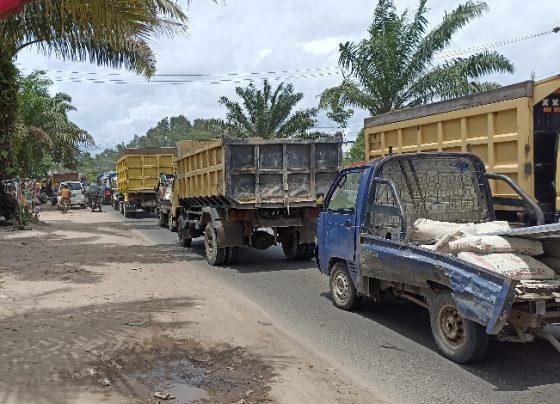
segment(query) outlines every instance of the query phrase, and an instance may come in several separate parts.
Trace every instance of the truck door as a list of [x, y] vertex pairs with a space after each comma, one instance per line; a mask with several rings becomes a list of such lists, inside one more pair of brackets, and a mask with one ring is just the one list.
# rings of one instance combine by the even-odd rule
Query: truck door
[[341, 173], [337, 179], [333, 188], [329, 193], [325, 202], [326, 209], [322, 213], [322, 221], [324, 225], [322, 227], [322, 238], [324, 242], [319, 251], [320, 255], [319, 260], [325, 263], [331, 257], [337, 257], [346, 260], [353, 261], [354, 257], [354, 249], [356, 221], [356, 201], [361, 180], [364, 170], [360, 169]]

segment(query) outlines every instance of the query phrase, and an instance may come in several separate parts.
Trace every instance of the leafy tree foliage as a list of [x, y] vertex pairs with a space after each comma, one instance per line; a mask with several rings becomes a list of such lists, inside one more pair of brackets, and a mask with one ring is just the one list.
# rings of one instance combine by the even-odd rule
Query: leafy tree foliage
[[265, 79], [262, 89], [258, 89], [252, 82], [245, 88], [236, 86], [236, 93], [241, 99], [241, 103], [233, 101], [224, 96], [220, 98], [219, 103], [225, 106], [227, 110], [225, 129], [228, 135], [236, 137], [247, 138], [255, 137], [266, 138], [308, 137], [307, 132], [316, 125], [317, 108], [294, 111], [295, 106], [303, 99], [304, 94], [294, 92], [293, 84], [280, 83], [274, 90]]
[[164, 118], [146, 132], [146, 134], [141, 136], [135, 135], [133, 139], [126, 144], [117, 144], [115, 148], [108, 148], [98, 154], [94, 155], [88, 152], [82, 152], [79, 157], [79, 168], [80, 172], [93, 173], [99, 173], [114, 170], [118, 156], [125, 147], [174, 147], [179, 140], [202, 140], [206, 139], [217, 138], [222, 135], [221, 126], [217, 120], [209, 119], [196, 119], [192, 122], [188, 120], [185, 116], [180, 115], [175, 117]]
[[155, 56], [151, 48], [151, 39], [161, 35], [171, 35], [182, 32], [186, 29], [186, 17], [174, 0], [35, 0], [26, 5], [22, 11], [8, 18], [0, 20], [0, 112], [0, 178], [13, 174], [15, 157], [12, 153], [15, 131], [17, 104], [17, 71], [14, 65], [14, 59], [20, 50], [32, 45], [36, 46], [39, 52], [48, 55], [54, 55], [65, 60], [86, 61], [100, 65], [125, 68], [147, 76], [152, 75], [155, 71]]
[[346, 164], [356, 162], [365, 161], [365, 138], [364, 129], [361, 129], [357, 137], [348, 154], [345, 158], [343, 163]]
[[339, 86], [325, 90], [321, 95], [320, 108], [330, 109], [332, 113], [340, 115], [340, 108], [352, 107], [366, 109], [372, 116], [403, 108], [416, 106], [437, 100], [448, 99], [500, 87], [497, 83], [480, 80], [483, 76], [494, 73], [511, 73], [514, 69], [512, 63], [499, 53], [485, 51], [463, 58], [455, 58], [437, 64], [437, 55], [449, 45], [454, 35], [464, 26], [488, 10], [486, 3], [482, 2], [467, 1], [446, 14], [441, 22], [428, 31], [426, 0], [420, 0], [418, 7], [412, 15], [407, 9], [401, 14], [397, 13], [393, 0], [379, 0], [374, 12], [373, 20], [368, 30], [368, 37], [358, 43], [348, 42], [340, 45], [339, 65], [345, 73], [345, 77]]
[[58, 93], [53, 96], [49, 95], [49, 88], [52, 84], [51, 80], [46, 79], [43, 72], [36, 72], [30, 75], [18, 77], [18, 105], [14, 135], [12, 141], [12, 152], [15, 158], [14, 173], [24, 177], [33, 177], [44, 176], [51, 169], [56, 166], [75, 167], [78, 148], [94, 144], [93, 139], [88, 133], [80, 128], [69, 119], [68, 112], [75, 110], [71, 103], [71, 97], [64, 93]]

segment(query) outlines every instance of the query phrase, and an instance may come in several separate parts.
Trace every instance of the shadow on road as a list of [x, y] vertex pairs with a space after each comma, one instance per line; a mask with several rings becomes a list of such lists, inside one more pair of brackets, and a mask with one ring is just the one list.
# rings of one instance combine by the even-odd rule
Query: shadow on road
[[[221, 268], [231, 269], [243, 274], [262, 272], [289, 271], [293, 271], [310, 268], [315, 266], [315, 262], [311, 260], [293, 261], [287, 260], [281, 248], [277, 246], [270, 247], [266, 250], [262, 251], [246, 246], [240, 248], [240, 254], [238, 263], [233, 265], [222, 265]], [[200, 257], [205, 260], [206, 258], [203, 239], [199, 238], [192, 241], [192, 251]]]
[[[146, 246], [142, 240], [138, 238], [138, 244], [123, 245], [122, 240], [134, 237], [129, 227], [120, 223], [108, 222], [98, 222], [86, 225], [66, 220], [58, 220], [55, 226], [37, 226], [32, 232], [2, 232], [0, 239], [4, 247], [10, 250], [10, 256], [0, 263], [0, 274], [11, 275], [25, 281], [48, 280], [59, 280], [76, 283], [94, 283], [100, 281], [105, 273], [91, 270], [96, 267], [102, 267], [108, 264], [122, 264], [123, 268], [138, 266], [144, 264], [162, 264], [180, 261], [199, 260], [203, 258], [193, 254], [187, 254], [175, 246], [166, 244], [151, 246]], [[98, 242], [103, 235], [103, 243]]]
[[[108, 366], [118, 370], [117, 366], [112, 363], [112, 351], [136, 346], [139, 334], [146, 328], [152, 327], [162, 331], [182, 327], [188, 327], [193, 324], [189, 322], [160, 322], [156, 320], [159, 314], [168, 311], [188, 310], [200, 303], [200, 299], [179, 298], [145, 300], [121, 303], [111, 303], [79, 306], [61, 310], [40, 309], [0, 319], [0, 338], [2, 342], [2, 350], [0, 356], [0, 381], [5, 386], [0, 392], [0, 402], [18, 402], [65, 403], [76, 397], [77, 389], [95, 389], [97, 378], [91, 377], [90, 387], [70, 382], [88, 367], [95, 365]], [[106, 358], [102, 353], [109, 353]]]
[[[492, 384], [499, 391], [519, 391], [528, 390], [534, 387], [560, 383], [560, 353], [553, 348], [547, 341], [538, 340], [533, 343], [526, 344], [491, 341], [486, 355], [481, 363], [466, 365], [456, 365], [488, 383]], [[364, 299], [363, 304], [354, 312], [409, 339], [439, 354], [432, 336], [428, 310], [411, 303], [375, 303], [369, 299]], [[332, 302], [330, 292], [324, 292], [320, 295]], [[386, 349], [397, 349], [391, 346], [381, 346]], [[442, 361], [447, 360], [441, 356]]]

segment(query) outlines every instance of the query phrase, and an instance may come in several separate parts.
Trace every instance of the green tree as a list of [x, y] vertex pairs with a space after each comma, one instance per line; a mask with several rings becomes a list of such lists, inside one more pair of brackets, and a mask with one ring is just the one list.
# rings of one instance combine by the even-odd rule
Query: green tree
[[365, 138], [364, 129], [361, 129], [358, 134], [354, 143], [349, 151], [347, 156], [345, 158], [343, 163], [346, 164], [354, 162], [365, 161]]
[[125, 68], [147, 76], [152, 75], [155, 71], [155, 57], [151, 47], [151, 39], [160, 35], [171, 35], [186, 30], [186, 17], [174, 0], [35, 0], [25, 6], [21, 12], [0, 21], [0, 178], [12, 174], [8, 168], [13, 168], [14, 157], [11, 152], [15, 126], [18, 100], [17, 73], [14, 61], [19, 51], [34, 44], [40, 52], [49, 55], [54, 55], [65, 60], [86, 61], [100, 65]]
[[118, 156], [124, 147], [166, 147], [175, 146], [178, 141], [185, 140], [200, 140], [218, 138], [223, 134], [223, 129], [220, 121], [216, 119], [195, 119], [192, 124], [183, 114], [178, 116], [162, 118], [154, 127], [148, 129], [145, 135], [135, 135], [133, 139], [127, 144], [119, 144], [114, 148], [109, 148], [93, 156], [87, 152], [80, 152], [78, 159], [78, 168], [80, 172], [91, 173], [101, 173], [107, 171], [114, 170]]
[[49, 88], [53, 83], [44, 77], [44, 73], [39, 71], [27, 76], [20, 76], [18, 80], [18, 108], [16, 117], [15, 136], [13, 136], [12, 151], [15, 160], [13, 168], [19, 176], [36, 176], [45, 175], [49, 169], [48, 164], [60, 165], [66, 167], [74, 167], [76, 163], [77, 151], [80, 146], [88, 146], [94, 144], [93, 138], [85, 131], [73, 123], [68, 116], [69, 112], [75, 110], [71, 102], [71, 97], [64, 93], [58, 93], [53, 96], [49, 95]]
[[227, 111], [225, 128], [229, 135], [246, 138], [251, 137], [272, 138], [305, 137], [308, 130], [315, 126], [317, 112], [315, 108], [293, 111], [296, 106], [304, 97], [304, 93], [295, 93], [292, 84], [281, 83], [273, 90], [268, 81], [264, 80], [263, 89], [259, 89], [252, 83], [246, 88], [236, 86], [236, 93], [241, 98], [242, 103], [235, 102], [225, 97], [220, 98], [219, 103], [225, 106]]
[[339, 65], [343, 70], [345, 77], [339, 86], [325, 90], [320, 97], [320, 106], [340, 115], [340, 108], [355, 107], [368, 110], [370, 114], [376, 115], [399, 109], [421, 105], [432, 101], [458, 97], [499, 87], [499, 83], [480, 81], [483, 76], [493, 73], [511, 73], [515, 68], [507, 58], [496, 52], [485, 51], [463, 58], [454, 58], [438, 64], [437, 57], [450, 43], [455, 33], [472, 20], [480, 16], [488, 10], [486, 3], [469, 1], [446, 13], [441, 22], [432, 29], [428, 30], [426, 0], [420, 0], [418, 7], [412, 16], [407, 9], [401, 14], [397, 13], [393, 0], [379, 0], [374, 12], [373, 20], [368, 30], [369, 37], [357, 43], [349, 42], [340, 45]]

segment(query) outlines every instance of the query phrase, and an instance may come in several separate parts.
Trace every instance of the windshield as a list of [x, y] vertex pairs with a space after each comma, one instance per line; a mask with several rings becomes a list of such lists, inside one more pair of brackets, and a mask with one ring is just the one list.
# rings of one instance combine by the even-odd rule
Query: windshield
[[71, 191], [75, 191], [83, 189], [80, 183], [65, 183]]

